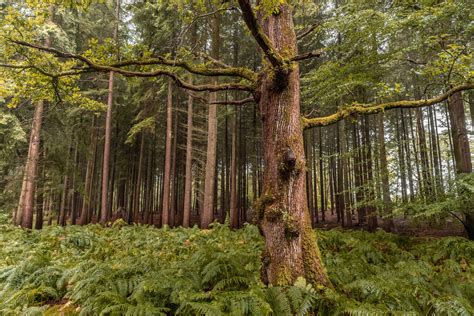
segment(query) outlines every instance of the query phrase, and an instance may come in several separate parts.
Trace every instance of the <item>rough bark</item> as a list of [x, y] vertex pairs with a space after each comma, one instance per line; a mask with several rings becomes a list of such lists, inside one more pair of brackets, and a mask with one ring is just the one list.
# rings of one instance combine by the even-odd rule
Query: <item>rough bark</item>
[[[259, 90], [260, 97], [259, 104], [263, 128], [263, 140], [265, 165], [264, 176], [264, 191], [258, 202], [257, 211], [261, 218], [261, 228], [265, 238], [265, 249], [263, 271], [263, 279], [274, 285], [290, 285], [299, 277], [304, 276], [311, 284], [330, 285], [323, 266], [311, 226], [307, 204], [305, 182], [305, 162], [300, 111], [299, 70], [297, 65], [292, 65], [286, 74], [266, 64]], [[291, 8], [287, 5], [281, 5], [279, 14], [267, 16], [262, 12], [258, 17], [266, 35], [279, 53], [296, 55], [297, 51]]]
[[[472, 173], [472, 166], [470, 149], [469, 144], [469, 140], [467, 136], [467, 132], [463, 102], [461, 93], [455, 93], [448, 101], [448, 108], [451, 125], [451, 131], [453, 142], [456, 172], [458, 174]], [[470, 240], [474, 240], [474, 215], [473, 210], [467, 209], [465, 212], [464, 226]]]
[[25, 189], [23, 199], [23, 209], [19, 212], [21, 216], [21, 226], [27, 228], [32, 228], [33, 215], [34, 211], [34, 202], [36, 181], [37, 169], [40, 151], [40, 138], [42, 123], [42, 119], [44, 107], [44, 101], [41, 100], [36, 103], [30, 140], [30, 149], [27, 160], [27, 166], [25, 171], [26, 175]]

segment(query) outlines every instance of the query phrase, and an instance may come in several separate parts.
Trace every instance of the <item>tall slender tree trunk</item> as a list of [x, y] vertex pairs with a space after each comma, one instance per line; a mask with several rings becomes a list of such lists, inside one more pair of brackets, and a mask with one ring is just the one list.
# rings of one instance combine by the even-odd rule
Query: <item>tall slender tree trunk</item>
[[69, 159], [72, 148], [72, 143], [70, 143], [68, 147], [68, 152], [66, 158], [66, 162], [65, 173], [63, 179], [63, 185], [61, 199], [60, 205], [60, 209], [58, 223], [59, 225], [64, 226], [66, 225], [66, 217], [67, 219], [66, 208], [68, 199], [69, 187], [68, 189], [69, 183]]
[[[385, 140], [384, 119], [384, 113], [380, 112], [378, 115], [378, 137], [380, 161], [379, 163], [381, 176], [382, 190], [383, 209], [384, 215], [391, 215], [392, 210], [391, 205], [391, 201], [389, 183], [389, 177], [387, 157], [386, 150]], [[384, 227], [387, 231], [391, 231], [393, 228], [393, 221], [390, 217], [384, 220]]]
[[366, 187], [367, 193], [366, 197], [368, 200], [367, 211], [368, 223], [368, 227], [370, 231], [374, 231], [378, 226], [378, 222], [377, 215], [375, 211], [375, 207], [373, 205], [375, 198], [374, 188], [373, 183], [373, 178], [372, 157], [370, 133], [370, 124], [369, 117], [365, 115], [364, 120], [364, 146], [365, 150], [366, 170]]
[[[113, 92], [114, 72], [110, 70], [109, 74], [107, 107], [105, 123], [105, 128], [104, 149], [102, 171], [101, 212], [100, 222], [104, 225], [108, 221], [109, 217], [109, 190], [108, 186], [109, 182], [110, 155], [111, 137], [112, 110], [113, 104]], [[116, 0], [115, 16], [116, 18], [113, 37], [116, 43], [117, 40], [118, 26], [118, 21], [120, 5], [120, 0]]]
[[133, 221], [138, 223], [139, 219], [140, 210], [141, 194], [142, 183], [143, 165], [144, 154], [145, 140], [145, 136], [143, 132], [141, 134], [140, 146], [139, 155], [138, 165], [137, 178], [135, 190], [135, 197], [133, 213]]
[[[193, 126], [193, 97], [190, 93], [188, 97], [187, 108], [187, 122], [186, 151], [185, 174], [184, 204], [183, 207], [183, 227], [189, 227], [190, 223], [190, 219], [192, 198], [192, 148]], [[192, 85], [192, 78], [190, 75], [189, 82]]]
[[434, 170], [434, 181], [435, 187], [434, 187], [436, 195], [438, 196], [440, 192], [442, 183], [441, 169], [440, 167], [438, 153], [438, 141], [436, 131], [436, 117], [434, 109], [432, 107], [428, 107], [429, 122], [430, 128], [430, 132], [431, 152]]
[[337, 171], [336, 169], [337, 178], [335, 188], [336, 188], [335, 193], [336, 210], [338, 218], [340, 221], [341, 226], [345, 226], [345, 218], [344, 214], [345, 204], [343, 190], [344, 176], [343, 169], [343, 162], [342, 158], [343, 154], [342, 147], [342, 143], [346, 140], [341, 137], [340, 128], [341, 123], [339, 121], [336, 126], [336, 131], [337, 139], [336, 143], [337, 153]]
[[31, 142], [25, 170], [26, 175], [25, 192], [24, 190], [23, 203], [21, 201], [19, 205], [23, 204], [23, 208], [20, 212], [21, 218], [21, 226], [27, 228], [32, 228], [33, 215], [34, 211], [34, 203], [37, 169], [40, 151], [40, 137], [42, 124], [44, 105], [44, 101], [41, 100], [37, 102], [35, 109], [30, 141]]
[[[13, 215], [13, 224], [17, 225], [21, 225], [22, 221], [22, 215], [24, 208], [24, 204], [26, 189], [27, 178], [28, 162], [28, 157], [30, 157], [31, 147], [32, 141], [31, 143], [31, 138], [30, 136], [29, 148], [27, 156], [27, 158], [23, 172], [23, 177], [22, 184], [18, 206], [15, 209]], [[31, 136], [33, 135], [32, 133]]]
[[232, 117], [232, 129], [231, 152], [231, 172], [230, 179], [231, 177], [230, 194], [230, 224], [232, 228], [237, 228], [239, 225], [239, 214], [237, 205], [237, 191], [238, 193], [237, 186], [237, 109], [234, 107]]
[[166, 134], [165, 153], [165, 161], [163, 183], [162, 223], [162, 225], [169, 225], [170, 195], [171, 163], [172, 129], [173, 112], [172, 105], [172, 97], [173, 89], [171, 80], [169, 80], [168, 85], [167, 112]]
[[430, 199], [432, 192], [432, 179], [431, 175], [428, 155], [428, 151], [426, 143], [426, 137], [423, 120], [423, 114], [422, 109], [418, 108], [414, 111], [416, 111], [416, 119], [418, 136], [420, 152], [421, 162], [422, 181], [424, 190], [423, 194], [425, 198]]
[[[319, 177], [321, 201], [321, 210], [322, 220], [324, 223], [325, 219], [326, 203], [324, 179], [324, 174], [323, 149], [322, 132], [322, 128], [318, 128], [319, 144]], [[316, 223], [320, 222], [319, 221], [319, 218], [317, 214], [316, 215]]]
[[176, 223], [176, 210], [177, 188], [178, 190], [177, 181], [178, 179], [176, 170], [177, 160], [177, 153], [178, 121], [178, 110], [176, 110], [174, 120], [173, 136], [172, 153], [173, 158], [171, 162], [171, 176], [170, 199], [170, 205], [169, 226], [174, 227]]
[[39, 230], [43, 228], [44, 213], [45, 205], [45, 193], [47, 189], [45, 184], [46, 180], [46, 167], [44, 162], [46, 161], [46, 147], [43, 150], [43, 163], [40, 163], [41, 172], [40, 174], [41, 180], [37, 183], [36, 194], [36, 212], [35, 225], [35, 229]]
[[95, 126], [95, 117], [93, 117], [91, 129], [91, 139], [88, 153], [86, 171], [84, 189], [84, 193], [81, 212], [79, 222], [80, 226], [89, 223], [90, 214], [91, 198], [91, 191], [93, 179], [95, 160], [95, 156], [97, 144], [97, 130]]
[[[217, 143], [217, 105], [212, 103], [217, 100], [217, 96], [216, 92], [211, 92], [209, 98], [210, 103], [209, 107], [208, 122], [207, 145], [204, 194], [203, 209], [201, 215], [201, 228], [207, 228], [214, 218], [215, 198], [216, 165]], [[219, 61], [220, 37], [220, 19], [219, 12], [213, 15], [212, 26], [212, 48], [211, 57]], [[217, 83], [217, 79], [215, 79], [215, 83]]]
[[110, 154], [111, 134], [112, 111], [113, 101], [113, 91], [114, 71], [109, 72], [108, 90], [107, 113], [106, 111], [105, 128], [104, 148], [103, 157], [102, 174], [101, 197], [101, 212], [100, 223], [105, 224], [108, 219], [108, 191], [109, 169]]
[[[265, 165], [264, 176], [264, 191], [258, 202], [258, 213], [262, 214], [261, 228], [265, 238], [265, 247], [263, 271], [263, 280], [275, 285], [292, 285], [297, 278], [303, 276], [312, 284], [326, 285], [330, 284], [321, 260], [317, 244], [313, 232], [307, 206], [305, 183], [305, 162], [300, 111], [300, 103], [299, 70], [297, 65], [293, 65], [287, 74], [270, 69], [263, 74], [259, 90], [260, 97], [259, 104], [263, 127], [263, 141]], [[297, 53], [296, 37], [293, 24], [292, 13], [289, 5], [281, 5], [279, 14], [267, 16], [260, 12], [259, 19], [265, 32], [277, 51], [284, 55]]]

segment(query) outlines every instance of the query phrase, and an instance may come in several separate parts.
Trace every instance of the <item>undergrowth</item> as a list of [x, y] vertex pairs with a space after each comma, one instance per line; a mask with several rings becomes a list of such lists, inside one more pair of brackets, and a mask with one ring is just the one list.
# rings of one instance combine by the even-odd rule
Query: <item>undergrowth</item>
[[265, 287], [259, 280], [260, 259], [263, 243], [256, 227], [250, 225], [238, 231], [231, 231], [226, 225], [215, 225], [209, 231], [196, 228], [159, 229], [143, 226], [130, 226], [118, 221], [113, 227], [104, 229], [98, 225], [58, 227], [48, 227], [41, 231], [28, 231], [8, 225], [0, 225], [0, 315], [283, 315], [334, 314], [373, 315], [474, 315], [474, 243], [461, 238], [421, 239], [402, 237], [382, 232], [371, 233], [336, 230], [318, 232], [318, 240], [334, 289], [316, 290], [301, 277], [292, 287]]

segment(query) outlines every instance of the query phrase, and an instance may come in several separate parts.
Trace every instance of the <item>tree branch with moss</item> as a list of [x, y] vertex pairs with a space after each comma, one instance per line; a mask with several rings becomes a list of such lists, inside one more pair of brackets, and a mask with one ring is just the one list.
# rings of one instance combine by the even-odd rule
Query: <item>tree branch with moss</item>
[[404, 100], [384, 103], [376, 104], [369, 104], [353, 103], [330, 115], [322, 117], [308, 118], [302, 117], [302, 124], [304, 129], [315, 127], [326, 126], [331, 125], [345, 118], [356, 115], [364, 115], [375, 114], [386, 110], [398, 108], [415, 108], [433, 105], [441, 102], [447, 99], [455, 93], [460, 91], [474, 89], [474, 83], [469, 82], [452, 88], [444, 93], [433, 98], [421, 100]]
[[[79, 74], [85, 72], [108, 72], [113, 71], [127, 77], [151, 77], [166, 76], [172, 79], [176, 85], [182, 88], [194, 91], [212, 91], [233, 90], [254, 91], [254, 86], [258, 75], [249, 69], [242, 67], [232, 67], [218, 68], [214, 66], [210, 67], [204, 64], [199, 65], [184, 61], [177, 61], [168, 59], [164, 57], [152, 58], [141, 60], [131, 60], [105, 65], [97, 63], [82, 55], [76, 54], [18, 40], [11, 40], [12, 43], [37, 50], [49, 53], [58, 58], [73, 59], [82, 62], [85, 66], [76, 68], [71, 71], [55, 74], [47, 73], [43, 71], [42, 73], [47, 76], [56, 77]], [[245, 82], [235, 82], [216, 84], [211, 84], [193, 85], [180, 78], [176, 72], [166, 69], [159, 69], [147, 71], [123, 69], [126, 67], [133, 66], [150, 66], [155, 65], [180, 68], [195, 74], [211, 77], [218, 76], [241, 77]], [[28, 65], [10, 65], [14, 67], [34, 68], [38, 70], [36, 66]]]

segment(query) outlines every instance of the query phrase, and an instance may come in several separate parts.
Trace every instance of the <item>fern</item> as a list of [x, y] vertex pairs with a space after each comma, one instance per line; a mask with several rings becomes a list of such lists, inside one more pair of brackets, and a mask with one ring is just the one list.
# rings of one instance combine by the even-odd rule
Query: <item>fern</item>
[[93, 225], [82, 227], [48, 227], [41, 231], [25, 231], [7, 224], [0, 227], [0, 315], [55, 315], [63, 313], [74, 315], [304, 315], [318, 314], [377, 315], [383, 314], [404, 315], [474, 315], [474, 243], [461, 238], [422, 239], [402, 237], [379, 231], [375, 233], [335, 230], [318, 232], [319, 243], [328, 272], [334, 288], [316, 289], [301, 277], [290, 287], [266, 287], [260, 280], [260, 258], [263, 248], [263, 242], [256, 227], [249, 225], [240, 230], [232, 231], [225, 225], [216, 224], [209, 230], [194, 228], [159, 229], [137, 225], [132, 226], [119, 222], [109, 228]]

